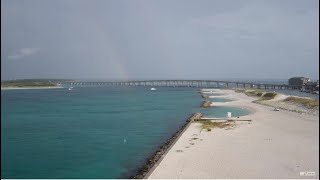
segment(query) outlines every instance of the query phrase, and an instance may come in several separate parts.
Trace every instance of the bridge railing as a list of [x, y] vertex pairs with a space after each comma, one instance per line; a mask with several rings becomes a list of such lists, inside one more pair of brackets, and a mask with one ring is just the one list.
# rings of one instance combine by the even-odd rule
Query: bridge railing
[[261, 83], [239, 82], [231, 81], [209, 80], [147, 80], [141, 81], [143, 80], [138, 80], [136, 81], [98, 81], [94, 82], [86, 81], [75, 81], [63, 82], [61, 83], [67, 85], [90, 86], [155, 86], [178, 87], [227, 87], [246, 88], [269, 89], [300, 89], [303, 87], [301, 86], [292, 86], [285, 84], [277, 84]]

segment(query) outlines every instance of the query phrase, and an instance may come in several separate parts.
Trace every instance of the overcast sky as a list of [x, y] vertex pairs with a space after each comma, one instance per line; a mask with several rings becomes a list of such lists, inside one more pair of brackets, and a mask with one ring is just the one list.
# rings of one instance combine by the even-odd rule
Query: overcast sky
[[1, 0], [1, 79], [26, 78], [118, 79], [234, 79], [287, 79], [293, 76], [304, 76], [318, 79], [319, 73], [319, 0], [141, 0]]

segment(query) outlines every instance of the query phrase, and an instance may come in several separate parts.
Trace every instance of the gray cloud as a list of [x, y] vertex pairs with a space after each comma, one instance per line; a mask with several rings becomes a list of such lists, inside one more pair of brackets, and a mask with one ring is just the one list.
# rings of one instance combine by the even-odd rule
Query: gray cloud
[[[1, 5], [1, 39], [2, 53], [1, 58], [2, 78], [35, 78], [39, 77], [58, 78], [139, 79], [171, 79], [175, 78], [188, 79], [251, 78], [285, 79], [296, 75], [317, 78], [319, 74], [319, 12], [317, 0], [205, 0], [198, 1], [190, 0], [149, 0], [107, 0], [2, 0]], [[19, 58], [24, 61], [12, 61]], [[22, 47], [38, 47], [27, 49]]]
[[8, 56], [8, 59], [20, 59], [34, 54], [38, 53], [40, 49], [38, 48], [21, 48], [18, 52]]

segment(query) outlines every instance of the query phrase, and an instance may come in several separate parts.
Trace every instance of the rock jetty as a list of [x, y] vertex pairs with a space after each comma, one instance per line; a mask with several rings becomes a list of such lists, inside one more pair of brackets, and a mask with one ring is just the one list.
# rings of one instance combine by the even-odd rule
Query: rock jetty
[[201, 107], [205, 107], [206, 108], [211, 107], [211, 101], [203, 101], [201, 105], [199, 106]]
[[153, 167], [164, 155], [177, 140], [187, 127], [189, 126], [190, 122], [194, 121], [195, 119], [199, 119], [203, 116], [202, 115], [201, 113], [195, 113], [191, 115], [179, 129], [179, 130], [174, 133], [171, 138], [168, 139], [164, 144], [160, 146], [156, 152], [148, 158], [145, 164], [137, 171], [136, 175], [132, 176], [131, 176], [128, 178], [135, 179], [140, 179], [145, 178], [148, 174], [150, 170], [152, 170]]
[[210, 97], [209, 96], [204, 94], [201, 94], [201, 97], [206, 99]]

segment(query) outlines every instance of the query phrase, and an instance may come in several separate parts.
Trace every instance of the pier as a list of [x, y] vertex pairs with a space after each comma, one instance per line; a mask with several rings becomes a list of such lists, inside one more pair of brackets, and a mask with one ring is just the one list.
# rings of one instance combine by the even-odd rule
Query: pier
[[295, 89], [308, 88], [307, 85], [301, 86], [295, 86], [284, 84], [278, 84], [258, 83], [242, 82], [230, 81], [208, 80], [146, 80], [142, 81], [87, 81], [69, 81], [59, 82], [63, 85], [78, 86], [140, 86], [157, 87], [155, 86], [162, 87], [186, 87], [209, 88], [244, 88], [265, 89], [276, 89], [291, 90]]

